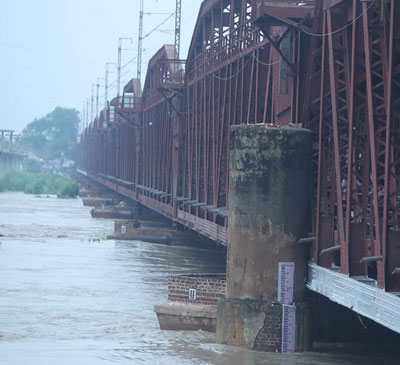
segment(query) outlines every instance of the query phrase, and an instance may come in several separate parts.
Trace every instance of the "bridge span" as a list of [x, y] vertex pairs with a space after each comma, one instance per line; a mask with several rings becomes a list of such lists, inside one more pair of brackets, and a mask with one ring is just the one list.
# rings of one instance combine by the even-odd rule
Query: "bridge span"
[[306, 129], [313, 131], [311, 169], [308, 177], [311, 190], [308, 200], [309, 235], [295, 237], [298, 245], [310, 246], [308, 287], [400, 334], [400, 12], [400, 1], [320, 0], [204, 0], [201, 6], [186, 61], [174, 59], [174, 47], [166, 44], [150, 60], [143, 89], [136, 78], [127, 84], [121, 97], [112, 99], [108, 106], [81, 134], [77, 155], [77, 166], [82, 174], [224, 245], [229, 245], [228, 235], [230, 218], [229, 167], [231, 144], [230, 135], [231, 125], [254, 127]]

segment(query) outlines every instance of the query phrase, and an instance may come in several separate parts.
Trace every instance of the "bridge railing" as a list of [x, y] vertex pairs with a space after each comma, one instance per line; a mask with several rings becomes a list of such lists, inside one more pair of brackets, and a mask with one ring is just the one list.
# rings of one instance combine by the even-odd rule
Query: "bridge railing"
[[180, 87], [184, 84], [185, 66], [185, 60], [166, 59], [162, 59], [157, 62], [156, 69], [155, 85], [154, 85], [156, 89], [161, 88], [169, 88]]
[[314, 7], [314, 0], [252, 0], [252, 6], [251, 21], [262, 23], [265, 25], [274, 25], [278, 26], [286, 23], [287, 19], [302, 19], [307, 16]]
[[259, 32], [249, 21], [244, 24], [240, 25], [217, 41], [210, 45], [191, 62], [190, 69], [188, 76], [190, 80], [201, 77], [210, 72], [223, 63], [228, 62], [243, 51], [255, 46], [260, 41]]

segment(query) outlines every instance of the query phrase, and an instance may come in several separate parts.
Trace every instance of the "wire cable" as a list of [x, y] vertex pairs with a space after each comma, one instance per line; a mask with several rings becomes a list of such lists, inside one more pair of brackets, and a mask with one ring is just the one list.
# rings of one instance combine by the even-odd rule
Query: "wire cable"
[[322, 37], [332, 35], [336, 33], [340, 32], [348, 27], [352, 25], [357, 21], [373, 6], [374, 2], [372, 2], [368, 7], [351, 22], [347, 24], [341, 28], [331, 32], [332, 33], [321, 33], [323, 34], [312, 33], [300, 28], [299, 30], [311, 36]]
[[249, 57], [247, 61], [242, 65], [241, 69], [237, 71], [237, 73], [228, 77], [224, 78], [217, 76], [215, 71], [212, 75], [219, 80], [226, 81], [232, 79], [238, 75], [247, 65], [249, 61], [250, 61], [252, 57]]
[[267, 66], [272, 66], [281, 62], [281, 61], [279, 58], [277, 61], [270, 63], [266, 63], [258, 59], [254, 53], [253, 56], [256, 61], [257, 62], [262, 65]]
[[166, 23], [171, 17], [175, 15], [175, 12], [174, 12], [170, 14], [164, 21], [160, 23], [154, 28], [152, 30], [142, 37], [142, 41], [143, 40], [153, 33], [155, 31], [162, 25]]

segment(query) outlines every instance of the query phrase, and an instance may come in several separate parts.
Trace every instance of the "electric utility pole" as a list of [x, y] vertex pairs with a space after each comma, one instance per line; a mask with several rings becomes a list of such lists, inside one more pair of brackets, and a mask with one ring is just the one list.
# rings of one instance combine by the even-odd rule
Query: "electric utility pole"
[[106, 64], [105, 81], [105, 108], [107, 108], [108, 94], [108, 88], [109, 72], [109, 65], [112, 65], [117, 66], [117, 64], [112, 62], [107, 62]]
[[93, 122], [94, 112], [94, 84], [92, 84], [91, 93], [91, 116], [90, 123]]
[[174, 44], [175, 48], [175, 52], [174, 56], [175, 60], [178, 60], [180, 56], [180, 42], [181, 22], [181, 0], [176, 0], [175, 22], [175, 40]]
[[118, 106], [119, 104], [120, 88], [120, 84], [121, 70], [122, 44], [123, 40], [130, 40], [132, 44], [132, 38], [119, 38], [118, 51], [118, 57], [117, 76], [117, 94]]
[[96, 91], [96, 118], [98, 118], [99, 106], [99, 90], [100, 86], [99, 81], [100, 78], [97, 78]]
[[140, 83], [141, 75], [142, 53], [143, 30], [143, 1], [145, 0], [140, 0], [140, 4], [139, 21], [139, 29], [138, 44], [138, 48], [137, 67], [137, 78]]
[[178, 61], [180, 56], [180, 42], [181, 20], [181, 0], [176, 0], [175, 21], [175, 31], [174, 52], [174, 57], [175, 61], [174, 66], [174, 72], [176, 78], [178, 75], [179, 69], [179, 65]]
[[89, 97], [86, 102], [86, 124], [85, 128], [87, 128], [89, 124]]
[[81, 118], [80, 133], [80, 134], [84, 131], [85, 125], [85, 117], [86, 113], [85, 106], [86, 103], [84, 101], [83, 106]]

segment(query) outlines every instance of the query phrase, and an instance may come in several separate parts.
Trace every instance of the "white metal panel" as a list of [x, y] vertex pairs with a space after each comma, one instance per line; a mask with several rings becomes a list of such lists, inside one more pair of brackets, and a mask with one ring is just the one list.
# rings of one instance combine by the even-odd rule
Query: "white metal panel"
[[326, 268], [321, 267], [313, 263], [309, 263], [308, 268], [309, 268], [308, 275], [307, 288], [325, 296], [331, 300], [348, 308], [400, 334], [400, 297], [380, 289], [356, 280], [345, 275]]

